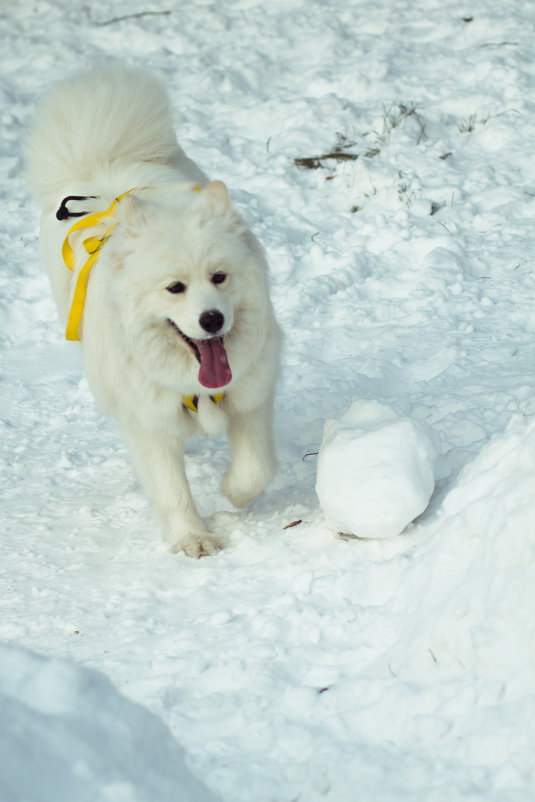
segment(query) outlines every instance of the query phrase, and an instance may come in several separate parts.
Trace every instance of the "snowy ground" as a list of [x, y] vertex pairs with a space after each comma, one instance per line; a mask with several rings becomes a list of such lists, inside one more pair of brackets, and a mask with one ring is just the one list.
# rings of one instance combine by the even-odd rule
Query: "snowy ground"
[[[91, 765], [93, 800], [165, 800], [173, 750], [168, 731], [177, 739], [177, 798], [199, 802], [210, 792], [178, 792], [190, 770], [225, 802], [455, 802], [532, 802], [535, 798], [535, 344], [535, 195], [534, 2], [493, 0], [271, 0], [128, 1], [79, 3], [24, 0], [0, 6], [2, 144], [0, 234], [4, 267], [0, 274], [1, 458], [4, 469], [0, 564], [1, 697], [16, 739], [0, 759], [0, 798], [44, 802], [38, 770], [28, 791], [27, 754], [41, 750], [43, 726], [63, 738], [64, 750], [49, 751], [58, 802], [70, 764]], [[280, 471], [269, 492], [243, 513], [232, 510], [217, 490], [227, 456], [224, 440], [191, 442], [188, 469], [199, 508], [231, 542], [225, 553], [198, 562], [167, 553], [115, 428], [95, 410], [76, 347], [64, 341], [38, 255], [38, 212], [30, 203], [22, 173], [20, 143], [40, 93], [67, 73], [107, 56], [123, 57], [153, 67], [170, 88], [185, 149], [212, 177], [227, 181], [236, 203], [267, 249], [272, 269], [274, 302], [286, 339], [276, 421]], [[442, 443], [430, 507], [401, 537], [377, 541], [342, 538], [325, 524], [315, 493], [316, 457], [326, 418], [338, 418], [357, 399], [374, 400], [431, 427]], [[153, 786], [137, 780], [136, 766], [146, 747], [131, 734], [151, 726], [165, 754]], [[34, 705], [30, 678], [38, 672], [42, 698], [65, 694], [64, 707]], [[112, 736], [92, 741], [92, 759], [82, 745], [91, 717]], [[111, 787], [105, 757], [115, 752], [124, 777]], [[293, 160], [332, 155], [337, 147], [359, 159], [329, 158], [299, 166]], [[84, 690], [87, 667], [103, 673], [126, 699], [117, 696], [104, 677], [94, 674], [89, 698]], [[113, 726], [102, 714], [111, 698], [124, 727]], [[49, 666], [17, 649], [21, 646], [54, 659]], [[74, 661], [70, 668], [58, 668], [57, 657]], [[110, 21], [149, 10], [158, 14]], [[148, 708], [160, 722], [129, 703]]]

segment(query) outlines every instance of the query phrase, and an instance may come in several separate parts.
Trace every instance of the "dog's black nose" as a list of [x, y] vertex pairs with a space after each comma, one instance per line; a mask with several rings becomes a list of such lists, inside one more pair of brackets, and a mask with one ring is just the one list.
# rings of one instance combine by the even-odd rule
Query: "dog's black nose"
[[202, 313], [199, 319], [200, 326], [208, 333], [215, 334], [223, 328], [224, 320], [224, 316], [217, 308], [212, 310], [209, 310]]

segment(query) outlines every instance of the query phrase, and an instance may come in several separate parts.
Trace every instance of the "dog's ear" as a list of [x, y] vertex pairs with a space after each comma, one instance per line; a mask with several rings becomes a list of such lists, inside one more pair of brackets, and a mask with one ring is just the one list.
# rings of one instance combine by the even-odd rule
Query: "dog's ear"
[[121, 201], [119, 205], [119, 219], [125, 223], [131, 235], [136, 236], [137, 230], [147, 224], [147, 204], [139, 198], [133, 195], [127, 195]]
[[221, 181], [211, 181], [202, 191], [201, 195], [214, 213], [223, 213], [232, 210], [232, 204], [226, 185]]

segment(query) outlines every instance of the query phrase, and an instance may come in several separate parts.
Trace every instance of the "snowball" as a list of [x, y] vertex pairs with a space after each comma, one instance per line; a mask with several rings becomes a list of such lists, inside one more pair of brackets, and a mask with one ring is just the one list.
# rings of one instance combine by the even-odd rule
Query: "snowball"
[[437, 451], [432, 434], [425, 425], [400, 416], [391, 408], [374, 401], [356, 401], [340, 419], [327, 421], [318, 460], [316, 490], [326, 520], [340, 531], [367, 538], [384, 538], [399, 535], [411, 521], [425, 510], [434, 488], [434, 467]]

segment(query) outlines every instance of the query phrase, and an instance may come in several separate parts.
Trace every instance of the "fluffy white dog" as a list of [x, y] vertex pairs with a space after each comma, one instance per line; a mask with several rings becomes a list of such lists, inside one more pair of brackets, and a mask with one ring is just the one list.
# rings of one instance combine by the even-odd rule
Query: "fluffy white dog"
[[209, 532], [196, 511], [184, 471], [183, 451], [186, 438], [196, 430], [215, 436], [226, 426], [232, 455], [221, 490], [239, 508], [263, 492], [275, 472], [272, 426], [273, 393], [279, 364], [280, 335], [268, 294], [267, 267], [260, 245], [233, 208], [225, 185], [210, 181], [178, 146], [166, 93], [153, 75], [114, 63], [68, 79], [52, 91], [41, 104], [26, 147], [28, 181], [42, 209], [41, 240], [43, 253], [60, 317], [66, 325], [68, 339], [80, 339], [89, 383], [101, 409], [116, 419], [137, 464], [142, 479], [157, 508], [171, 548], [195, 557], [212, 553], [224, 545], [217, 535]]

